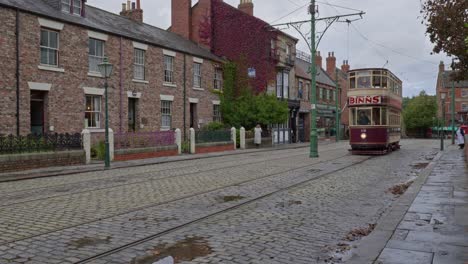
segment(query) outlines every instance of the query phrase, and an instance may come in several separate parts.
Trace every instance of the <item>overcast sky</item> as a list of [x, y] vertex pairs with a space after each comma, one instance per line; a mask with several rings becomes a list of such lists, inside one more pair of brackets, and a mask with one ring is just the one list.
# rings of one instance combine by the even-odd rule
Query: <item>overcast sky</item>
[[[347, 58], [352, 68], [375, 67], [386, 67], [399, 77], [403, 82], [405, 96], [417, 95], [421, 90], [426, 90], [430, 95], [435, 93], [438, 64], [441, 60], [445, 62], [447, 69], [451, 59], [444, 55], [431, 55], [432, 45], [425, 35], [425, 26], [421, 24], [420, 9], [420, 0], [317, 0], [319, 11], [319, 17], [323, 17], [353, 13], [357, 11], [336, 7], [341, 6], [364, 11], [366, 13], [361, 20], [354, 21], [348, 28], [348, 23], [334, 23], [324, 36], [318, 48], [324, 58], [330, 51], [334, 51], [338, 66]], [[254, 15], [273, 24], [309, 19], [307, 12], [307, 4], [310, 0], [254, 0]], [[171, 0], [141, 0], [145, 23], [165, 29], [170, 26], [171, 16], [170, 17]], [[102, 8], [115, 13], [120, 12], [122, 0], [88, 0], [88, 4]], [[306, 51], [308, 48], [301, 36], [293, 29], [284, 28], [284, 31], [300, 39], [297, 48]], [[224, 0], [230, 4], [236, 7], [241, 0]], [[325, 26], [324, 22], [320, 22], [316, 31], [322, 31]], [[306, 33], [310, 31], [310, 25], [304, 25], [302, 31]], [[193, 0], [193, 4], [198, 1]]]

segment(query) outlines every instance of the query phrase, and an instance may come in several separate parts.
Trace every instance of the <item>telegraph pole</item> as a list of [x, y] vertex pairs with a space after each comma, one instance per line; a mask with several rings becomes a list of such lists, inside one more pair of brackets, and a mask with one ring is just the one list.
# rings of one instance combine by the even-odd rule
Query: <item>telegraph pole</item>
[[[317, 117], [316, 76], [317, 69], [315, 64], [316, 54], [316, 49], [325, 33], [334, 22], [350, 22], [350, 20], [340, 21], [340, 18], [355, 16], [362, 16], [366, 13], [361, 11], [362, 12], [319, 18], [315, 18], [316, 12], [315, 0], [310, 1], [309, 11], [311, 16], [311, 20], [306, 20], [272, 25], [269, 27], [282, 26], [292, 26], [302, 37], [307, 45], [309, 46], [311, 54], [310, 58], [311, 62], [310, 72], [311, 76], [311, 84], [310, 101], [311, 105], [310, 118], [310, 152], [309, 154], [310, 158], [315, 158], [319, 157], [318, 148]], [[316, 33], [316, 21], [326, 21], [326, 28], [319, 36], [318, 40], [316, 41], [317, 34]], [[310, 43], [306, 36], [300, 31], [300, 26], [309, 23], [311, 24]]]
[[311, 0], [310, 10], [311, 18], [311, 35], [310, 39], [311, 43], [310, 45], [311, 51], [311, 95], [310, 99], [311, 101], [310, 128], [311, 126], [310, 133], [310, 152], [309, 154], [310, 158], [318, 158], [318, 141], [316, 117], [317, 117], [317, 109], [316, 102], [317, 104], [316, 91], [316, 66], [315, 59], [316, 61], [315, 26], [315, 13], [316, 9], [315, 4], [315, 0]]

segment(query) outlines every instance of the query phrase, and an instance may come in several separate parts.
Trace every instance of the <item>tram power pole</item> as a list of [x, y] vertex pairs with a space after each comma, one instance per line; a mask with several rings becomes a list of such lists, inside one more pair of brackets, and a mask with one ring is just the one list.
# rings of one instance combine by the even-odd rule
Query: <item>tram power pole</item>
[[[311, 84], [310, 101], [311, 105], [310, 120], [310, 152], [309, 154], [310, 158], [319, 158], [318, 147], [317, 118], [317, 100], [316, 93], [317, 89], [316, 82], [316, 73], [317, 71], [315, 62], [316, 56], [316, 50], [322, 38], [326, 32], [334, 22], [344, 22], [348, 23], [352, 22], [348, 19], [345, 21], [339, 21], [340, 18], [355, 16], [361, 16], [365, 14], [363, 11], [356, 13], [333, 16], [320, 18], [316, 18], [316, 0], [311, 0], [309, 8], [311, 19], [307, 20], [271, 25], [271, 27], [282, 26], [292, 26], [302, 37], [308, 46], [311, 53], [311, 67], [310, 71], [311, 77]], [[316, 43], [316, 21], [326, 21], [326, 28], [320, 35]], [[300, 30], [300, 26], [307, 23], [311, 23], [310, 43], [307, 38]]]

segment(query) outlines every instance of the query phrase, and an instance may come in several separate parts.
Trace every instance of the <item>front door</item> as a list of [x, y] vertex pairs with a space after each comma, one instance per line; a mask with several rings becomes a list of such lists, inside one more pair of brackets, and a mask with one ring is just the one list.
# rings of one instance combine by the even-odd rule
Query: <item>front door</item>
[[136, 131], [136, 100], [138, 99], [133, 98], [129, 98], [128, 101], [128, 130], [129, 132], [133, 132]]
[[304, 114], [300, 114], [299, 116], [298, 129], [299, 135], [299, 139], [301, 142], [305, 142], [305, 116]]
[[190, 103], [190, 128], [198, 129], [197, 114], [197, 104], [195, 103]]
[[44, 97], [43, 93], [35, 92], [31, 92], [30, 111], [31, 134], [43, 135], [44, 131]]

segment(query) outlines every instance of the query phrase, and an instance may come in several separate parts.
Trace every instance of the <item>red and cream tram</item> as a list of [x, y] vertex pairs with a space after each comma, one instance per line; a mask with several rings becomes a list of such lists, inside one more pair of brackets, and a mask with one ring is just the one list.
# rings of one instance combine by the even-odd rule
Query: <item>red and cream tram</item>
[[348, 104], [350, 117], [349, 118], [349, 131], [351, 150], [353, 154], [373, 155], [374, 154], [384, 154], [400, 148], [401, 130], [402, 94], [402, 81], [387, 69], [378, 68], [372, 69], [358, 69], [349, 71], [349, 77]]

